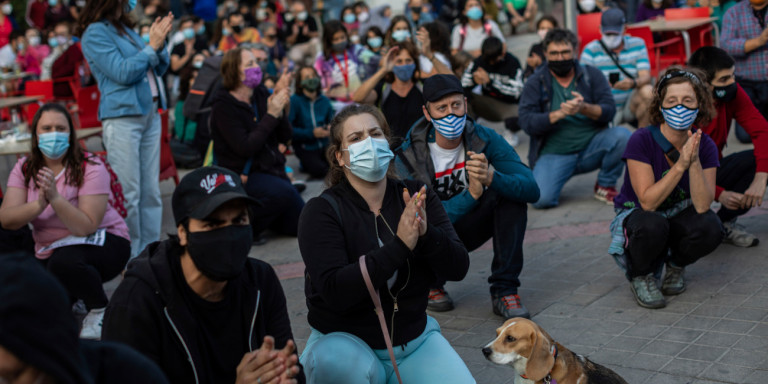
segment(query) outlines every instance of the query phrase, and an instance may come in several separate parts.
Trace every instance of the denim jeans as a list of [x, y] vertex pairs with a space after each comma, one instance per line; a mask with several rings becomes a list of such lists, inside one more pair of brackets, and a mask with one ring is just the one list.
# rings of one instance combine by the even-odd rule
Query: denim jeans
[[[488, 239], [493, 238], [493, 258], [491, 268], [491, 275], [488, 279], [490, 285], [490, 292], [493, 297], [499, 297], [517, 293], [520, 283], [519, 276], [523, 267], [523, 243], [527, 220], [527, 204], [513, 201], [505, 198], [492, 189], [487, 189], [481, 197], [477, 206], [454, 223], [454, 229], [468, 251], [472, 251], [483, 245]], [[432, 288], [442, 288], [446, 281], [438, 279]]]
[[546, 154], [539, 157], [533, 170], [534, 177], [540, 189], [540, 199], [532, 205], [538, 209], [556, 207], [559, 203], [560, 193], [564, 185], [573, 175], [590, 172], [596, 169], [600, 169], [597, 179], [597, 184], [604, 187], [614, 187], [622, 173], [624, 166], [622, 159], [625, 148], [631, 134], [625, 127], [615, 126], [601, 131], [592, 139], [586, 149], [580, 152], [571, 154]]
[[107, 158], [122, 185], [128, 215], [125, 219], [131, 239], [131, 258], [135, 257], [149, 244], [160, 239], [162, 220], [162, 202], [159, 188], [161, 132], [161, 124], [159, 114], [154, 112], [145, 116], [131, 116], [107, 119], [103, 121], [103, 139], [107, 152]]
[[[387, 349], [372, 349], [359, 337], [343, 332], [323, 334], [313, 328], [304, 351], [299, 359], [304, 368], [308, 384], [357, 384], [361, 383], [380, 384], [396, 384], [397, 380]], [[460, 357], [440, 332], [440, 327], [435, 319], [428, 316], [426, 329], [419, 337], [402, 346], [394, 346], [393, 350], [403, 383], [411, 383], [472, 384], [476, 382]]]

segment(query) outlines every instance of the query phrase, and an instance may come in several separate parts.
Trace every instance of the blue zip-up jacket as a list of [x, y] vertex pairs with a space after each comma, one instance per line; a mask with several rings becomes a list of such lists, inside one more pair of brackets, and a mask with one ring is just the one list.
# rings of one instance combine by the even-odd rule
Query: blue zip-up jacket
[[[144, 42], [138, 34], [128, 27], [124, 27], [124, 33], [120, 33], [110, 22], [104, 20], [90, 24], [81, 38], [83, 53], [97, 82], [101, 94], [98, 115], [99, 120], [128, 116], [139, 116], [149, 114], [154, 107], [147, 72], [151, 67], [158, 83], [162, 83], [162, 76], [169, 67], [170, 61], [168, 50], [164, 47], [156, 51]], [[163, 88], [158, 84], [160, 108], [166, 109], [166, 102]]]
[[[530, 203], [537, 202], [540, 196], [540, 191], [531, 171], [520, 159], [516, 152], [501, 136], [491, 129], [475, 123], [472, 119], [467, 118], [463, 136], [464, 150], [484, 154], [495, 170], [490, 188], [506, 198], [517, 202]], [[434, 165], [431, 158], [428, 143], [435, 141], [435, 130], [433, 124], [422, 117], [411, 127], [403, 143], [395, 151], [395, 168], [399, 176], [404, 179], [415, 179], [434, 187], [436, 182]], [[439, 195], [451, 222], [454, 223], [477, 206], [478, 201], [473, 198], [467, 188], [465, 190], [449, 198]]]
[[315, 127], [321, 127], [329, 124], [334, 116], [334, 111], [329, 98], [321, 94], [313, 101], [302, 94], [293, 94], [290, 99], [290, 104], [289, 121], [293, 129], [293, 145], [299, 145], [306, 150], [321, 150], [325, 148], [329, 145], [329, 138], [315, 138], [313, 131]]
[[[529, 153], [529, 166], [533, 168], [547, 136], [558, 128], [558, 123], [551, 124], [548, 117], [551, 112], [552, 86], [553, 77], [546, 65], [540, 65], [525, 83], [519, 104], [519, 125], [532, 138]], [[588, 65], [581, 65], [577, 62], [575, 67], [576, 73], [574, 78], [577, 82], [576, 89], [584, 98], [584, 102], [591, 104], [599, 104], [602, 110], [599, 120], [593, 120], [593, 124], [598, 128], [607, 128], [615, 115], [616, 107], [608, 81], [599, 69]]]

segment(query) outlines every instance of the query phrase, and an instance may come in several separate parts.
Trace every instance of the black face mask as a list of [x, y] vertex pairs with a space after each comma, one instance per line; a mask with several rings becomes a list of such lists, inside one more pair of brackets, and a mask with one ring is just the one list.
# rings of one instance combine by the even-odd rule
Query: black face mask
[[732, 101], [735, 97], [737, 93], [737, 83], [735, 82], [731, 84], [726, 86], [715, 86], [713, 90], [713, 95], [715, 100], [723, 102], [728, 102]]
[[411, 12], [414, 14], [420, 14], [422, 9], [421, 7], [410, 7]]
[[573, 68], [575, 63], [573, 59], [567, 59], [569, 60], [548, 61], [547, 63], [548, 67], [555, 75], [559, 77], [563, 77], [567, 75]]
[[189, 232], [187, 236], [187, 250], [195, 265], [201, 273], [212, 280], [221, 282], [231, 280], [239, 276], [243, 271], [253, 241], [252, 236], [252, 229], [250, 225], [232, 225], [208, 231], [198, 232]]
[[241, 25], [236, 25], [232, 27], [233, 32], [236, 34], [240, 34], [242, 32], [243, 28], [243, 26]]

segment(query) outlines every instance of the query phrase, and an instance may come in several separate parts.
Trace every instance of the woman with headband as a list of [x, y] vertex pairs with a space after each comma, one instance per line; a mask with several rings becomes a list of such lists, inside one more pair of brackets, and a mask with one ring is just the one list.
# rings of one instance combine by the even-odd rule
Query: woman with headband
[[[638, 130], [630, 138], [623, 156], [626, 163], [625, 178], [621, 192], [614, 200], [617, 215], [611, 224], [612, 242], [609, 250], [630, 281], [630, 287], [638, 304], [647, 308], [661, 308], [667, 305], [663, 295], [676, 295], [685, 291], [684, 269], [716, 249], [723, 238], [722, 224], [710, 207], [714, 198], [716, 169], [719, 165], [717, 148], [711, 138], [697, 128], [708, 123], [715, 116], [711, 93], [703, 82], [704, 76], [698, 70], [673, 67], [665, 72], [657, 85], [649, 112], [652, 125]], [[665, 266], [666, 270], [659, 291], [658, 281]]]

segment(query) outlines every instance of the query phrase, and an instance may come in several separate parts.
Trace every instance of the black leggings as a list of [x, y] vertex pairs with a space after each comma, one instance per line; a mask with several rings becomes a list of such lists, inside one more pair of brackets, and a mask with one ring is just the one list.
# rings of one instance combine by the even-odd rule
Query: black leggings
[[[756, 163], [753, 150], [748, 150], [729, 155], [721, 160], [721, 164], [717, 171], [716, 176], [717, 184], [726, 190], [741, 193], [745, 192], [752, 182], [756, 171]], [[749, 211], [751, 208], [732, 210], [722, 207], [716, 212], [722, 222], [728, 222]]]
[[[723, 235], [722, 225], [717, 215], [711, 210], [699, 215], [693, 206], [687, 208], [674, 217], [668, 219], [657, 213], [640, 210], [633, 211], [624, 221], [624, 226], [627, 239], [625, 250], [627, 260], [628, 274], [630, 278], [646, 275], [655, 271], [667, 260], [680, 267], [690, 265], [702, 257], [714, 251], [721, 242]], [[668, 258], [668, 250], [672, 252]]]
[[83, 300], [87, 309], [103, 308], [109, 303], [102, 286], [103, 282], [111, 280], [122, 272], [130, 256], [130, 240], [108, 233], [103, 246], [83, 245], [75, 245], [58, 248], [54, 250], [52, 255], [44, 262], [48, 271], [58, 278], [58, 279], [67, 290], [71, 298]]

